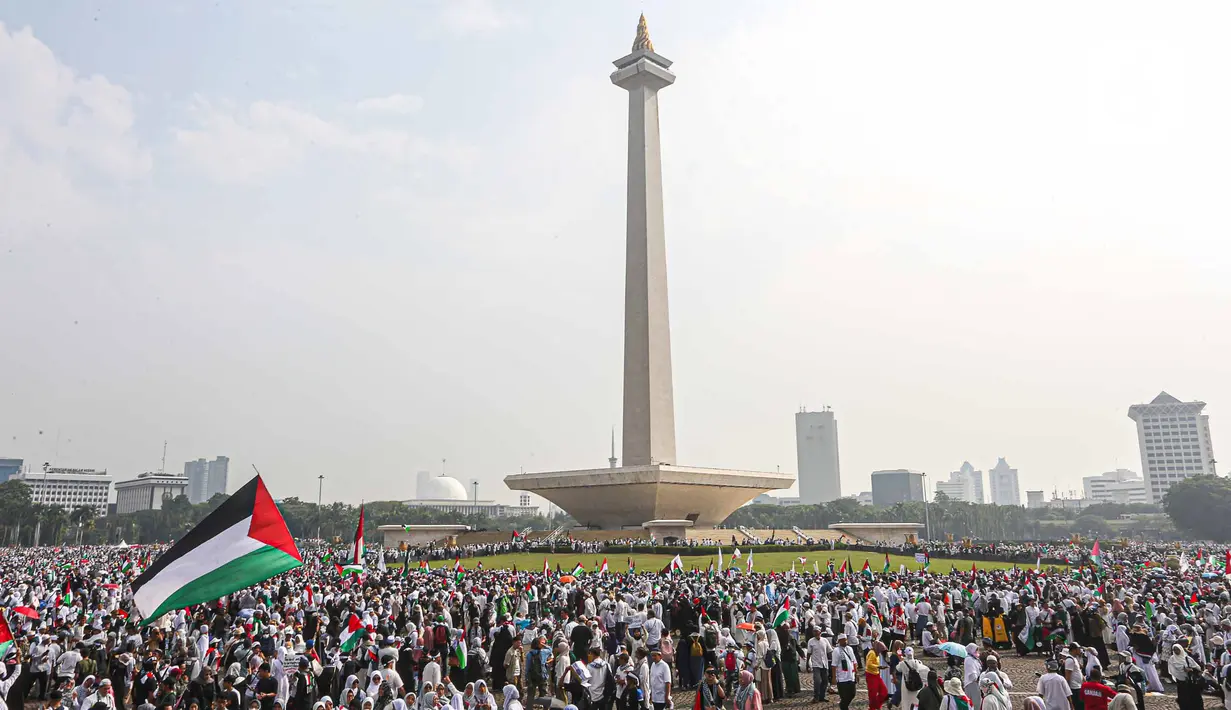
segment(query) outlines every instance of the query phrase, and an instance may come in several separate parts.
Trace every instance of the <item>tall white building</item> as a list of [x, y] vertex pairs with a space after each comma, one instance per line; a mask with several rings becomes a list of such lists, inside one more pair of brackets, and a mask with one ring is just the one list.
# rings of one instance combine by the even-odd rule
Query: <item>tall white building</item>
[[1044, 499], [1044, 491], [1040, 490], [1026, 490], [1027, 503], [1026, 506], [1029, 509], [1038, 509], [1046, 507], [1046, 503]]
[[1094, 476], [1083, 477], [1083, 497], [1096, 503], [1149, 503], [1143, 478], [1135, 472], [1127, 469], [1117, 469]]
[[958, 471], [950, 472], [948, 481], [940, 481], [935, 484], [936, 493], [944, 492], [950, 500], [980, 504], [984, 503], [983, 478], [982, 471], [977, 470], [968, 462], [963, 462]]
[[990, 496], [990, 502], [997, 505], [1008, 505], [1017, 506], [1021, 505], [1019, 488], [1018, 471], [1007, 464], [1005, 458], [1000, 457], [995, 467], [988, 470], [988, 480]]
[[191, 503], [196, 504], [204, 502], [208, 499], [207, 493], [208, 485], [208, 461], [203, 458], [194, 461], [185, 462], [183, 475], [188, 479], [187, 495]]
[[1214, 457], [1207, 415], [1201, 413], [1206, 404], [1200, 401], [1182, 402], [1163, 391], [1148, 404], [1132, 405], [1127, 415], [1136, 422], [1146, 495], [1149, 503], [1159, 503], [1172, 484], [1196, 475], [1215, 474]]
[[217, 456], [214, 460], [208, 463], [207, 470], [208, 483], [206, 501], [218, 494], [226, 494], [228, 483], [229, 457], [223, 456]]
[[190, 502], [195, 504], [205, 502], [218, 493], [226, 494], [229, 463], [229, 457], [219, 456], [211, 462], [203, 458], [185, 463], [183, 476], [188, 479], [187, 495]]
[[53, 506], [57, 506], [70, 510], [82, 506], [92, 506], [99, 515], [106, 515], [112, 478], [105, 470], [58, 468], [48, 468], [38, 471], [27, 471], [13, 476], [11, 480], [20, 480], [31, 488], [31, 502]]
[[132, 513], [143, 510], [161, 510], [165, 500], [187, 494], [189, 479], [184, 476], [159, 472], [147, 472], [138, 475], [135, 479], [117, 482], [115, 486], [117, 494], [116, 507], [116, 514]]
[[824, 411], [812, 412], [802, 410], [795, 415], [796, 431], [798, 481], [801, 503], [814, 504], [833, 501], [842, 497], [841, 490], [837, 425], [834, 414], [827, 406]]

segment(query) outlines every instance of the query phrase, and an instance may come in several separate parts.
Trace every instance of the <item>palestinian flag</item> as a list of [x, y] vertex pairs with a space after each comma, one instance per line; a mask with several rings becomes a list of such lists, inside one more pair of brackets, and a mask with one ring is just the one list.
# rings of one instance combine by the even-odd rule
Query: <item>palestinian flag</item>
[[425, 559], [420, 561], [419, 565], [419, 569], [425, 571], [429, 570], [429, 566], [427, 560]]
[[608, 563], [607, 558], [604, 558], [600, 567], [598, 571], [600, 575], [604, 575], [608, 573]]
[[1146, 617], [1151, 620], [1155, 617], [1155, 607], [1152, 599], [1147, 599], [1144, 606], [1144, 609]]
[[359, 515], [358, 523], [348, 562], [343, 568], [344, 572], [358, 574], [363, 572], [365, 551], [364, 538], [364, 506], [361, 504]]
[[121, 573], [127, 573], [133, 571], [133, 564], [131, 559], [126, 559], [121, 569]]
[[578, 562], [573, 569], [571, 574], [575, 577], [583, 575], [585, 570], [582, 564]]
[[539, 598], [537, 586], [527, 581], [526, 588], [527, 602], [538, 602]]
[[784, 602], [776, 614], [772, 622], [772, 627], [775, 628], [787, 622], [790, 616], [790, 598], [788, 597], [784, 598]]
[[[73, 603], [73, 597], [71, 587], [69, 581], [66, 579], [65, 585], [63, 593], [57, 601], [55, 606], [71, 606]], [[134, 584], [134, 590], [137, 588]]]
[[860, 572], [865, 575], [870, 579], [873, 577], [873, 573], [870, 567], [870, 564], [868, 560], [865, 560], [864, 564]]
[[806, 557], [800, 557], [799, 556], [798, 561], [801, 565], [806, 563]]
[[0, 658], [4, 658], [7, 654], [14, 646], [15, 640], [8, 624], [2, 616], [0, 616]]
[[843, 561], [839, 569], [838, 570], [837, 574], [841, 575], [845, 575], [849, 572], [848, 565], [847, 561]]
[[352, 613], [349, 618], [346, 628], [342, 630], [339, 636], [341, 644], [341, 651], [345, 653], [352, 651], [367, 636], [364, 630], [360, 620], [356, 615]]
[[476, 569], [480, 571], [484, 569], [484, 566], [482, 560], [478, 561], [476, 565]]
[[890, 559], [888, 554], [886, 554], [884, 563], [883, 568], [883, 573], [889, 573], [891, 568]]
[[132, 582], [134, 602], [148, 624], [168, 611], [216, 599], [301, 566], [302, 558], [282, 517], [260, 477], [256, 476], [218, 507], [158, 558]]
[[1092, 562], [1101, 569], [1103, 566], [1101, 552], [1098, 540], [1095, 540], [1090, 555]]
[[635, 569], [636, 562], [628, 558], [628, 573], [635, 573]]
[[544, 576], [547, 577], [550, 575], [550, 570], [547, 558], [545, 556], [544, 560], [543, 571]]
[[922, 570], [929, 570], [931, 561], [930, 558], [930, 552], [925, 550], [924, 554], [925, 556], [924, 562]]
[[460, 561], [460, 555], [455, 560], [454, 571], [455, 581], [459, 582], [463, 579], [465, 574], [463, 565]]
[[525, 539], [525, 533], [520, 533], [516, 530], [511, 531], [511, 542], [517, 542]]
[[713, 578], [715, 574], [714, 562], [711, 558], [707, 571], [707, 577]]
[[468, 658], [464, 629], [462, 631], [459, 638], [456, 642], [455, 649], [455, 654], [458, 660], [458, 667], [462, 670], [466, 670]]

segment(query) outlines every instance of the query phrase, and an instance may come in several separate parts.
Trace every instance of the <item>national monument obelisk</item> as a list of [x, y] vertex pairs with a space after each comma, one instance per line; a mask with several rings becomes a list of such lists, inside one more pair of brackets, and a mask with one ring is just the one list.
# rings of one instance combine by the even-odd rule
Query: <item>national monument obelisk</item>
[[614, 63], [617, 69], [611, 76], [611, 82], [629, 92], [626, 226], [626, 260], [622, 447], [624, 466], [676, 463], [672, 370], [669, 323], [658, 92], [676, 81], [669, 69], [672, 62], [654, 52], [644, 15], [640, 17], [632, 53]]
[[623, 389], [623, 460], [620, 467], [511, 475], [504, 479], [510, 489], [533, 491], [557, 504], [583, 525], [612, 529], [634, 527], [649, 521], [687, 521], [703, 527], [720, 523], [736, 508], [764, 491], [790, 487], [795, 478], [788, 474], [676, 466], [675, 435], [658, 94], [677, 78], [669, 69], [672, 62], [654, 51], [644, 15], [639, 21], [631, 53], [615, 61], [611, 82], [629, 92], [627, 181], [624, 356]]

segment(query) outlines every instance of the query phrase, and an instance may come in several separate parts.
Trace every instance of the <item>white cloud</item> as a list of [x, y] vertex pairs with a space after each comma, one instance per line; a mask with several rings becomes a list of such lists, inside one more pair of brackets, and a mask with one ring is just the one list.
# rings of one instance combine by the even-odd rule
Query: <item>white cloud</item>
[[84, 77], [60, 62], [50, 48], [28, 28], [10, 31], [0, 22], [0, 133], [0, 205], [0, 226], [27, 227], [49, 223], [86, 225], [101, 218], [105, 202], [93, 199], [89, 187], [101, 182], [114, 185], [148, 176], [153, 164], [149, 152], [142, 148], [133, 130], [135, 117], [130, 92], [100, 75]]
[[368, 113], [388, 113], [408, 115], [418, 112], [423, 106], [423, 99], [417, 96], [402, 94], [391, 94], [390, 96], [370, 98], [359, 101], [355, 106], [358, 111]]
[[258, 101], [242, 107], [229, 102], [214, 102], [198, 96], [191, 109], [197, 125], [190, 128], [176, 128], [172, 130], [176, 151], [192, 166], [218, 182], [251, 184], [297, 165], [313, 150], [331, 151], [369, 156], [396, 164], [408, 164], [433, 152], [428, 142], [405, 131], [391, 130], [360, 130], [285, 103]]
[[448, 0], [441, 5], [441, 11], [438, 19], [441, 26], [445, 29], [456, 34], [480, 34], [493, 32], [522, 24], [523, 20], [520, 16], [502, 7], [498, 7], [492, 0]]

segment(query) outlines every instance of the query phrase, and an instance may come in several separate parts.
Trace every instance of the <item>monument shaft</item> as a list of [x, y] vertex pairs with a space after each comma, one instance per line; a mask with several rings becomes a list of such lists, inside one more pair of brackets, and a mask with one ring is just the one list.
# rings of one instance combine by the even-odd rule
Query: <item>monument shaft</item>
[[654, 53], [646, 35], [643, 45], [634, 44], [634, 53], [616, 62], [617, 70], [611, 77], [613, 83], [629, 92], [626, 228], [626, 274], [623, 395], [623, 465], [676, 464], [672, 370], [666, 263], [658, 92], [676, 79], [667, 68], [671, 63]]

